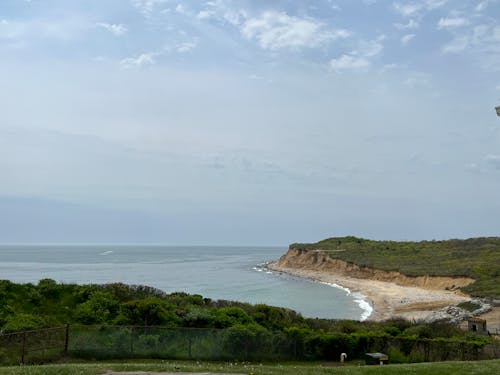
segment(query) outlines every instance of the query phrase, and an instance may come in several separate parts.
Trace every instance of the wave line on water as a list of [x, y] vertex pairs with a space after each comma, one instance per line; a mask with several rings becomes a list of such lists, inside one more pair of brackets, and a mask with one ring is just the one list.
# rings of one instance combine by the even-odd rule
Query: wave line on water
[[100, 255], [108, 255], [114, 252], [111, 250], [108, 251], [105, 251], [99, 254]]
[[345, 291], [347, 295], [351, 295], [351, 290], [348, 288], [347, 288], [335, 283], [326, 282], [322, 281], [318, 281], [318, 283], [324, 284], [329, 286]]
[[358, 292], [351, 293], [350, 289], [334, 283], [320, 281], [318, 282], [341, 290], [343, 290], [347, 295], [351, 295], [354, 299], [354, 301], [363, 311], [360, 318], [361, 322], [365, 320], [373, 313], [373, 307], [364, 295]]
[[373, 312], [373, 307], [364, 295], [360, 293], [354, 293], [351, 295], [355, 298], [354, 300], [363, 311], [363, 312], [360, 319], [362, 321], [364, 321], [370, 317], [370, 316]]

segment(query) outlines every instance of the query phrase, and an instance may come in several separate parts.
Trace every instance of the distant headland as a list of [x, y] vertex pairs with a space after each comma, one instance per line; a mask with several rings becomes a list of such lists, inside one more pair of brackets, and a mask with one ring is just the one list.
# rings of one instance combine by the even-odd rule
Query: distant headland
[[374, 309], [371, 320], [381, 320], [398, 317], [414, 320], [422, 320], [433, 321], [442, 319], [459, 320], [471, 315], [479, 315], [493, 309], [498, 316], [499, 310], [494, 308], [500, 298], [500, 238], [496, 237], [413, 242], [407, 241], [377, 241], [349, 236], [329, 238], [315, 243], [295, 243], [290, 246], [288, 252], [277, 261], [267, 265], [270, 269], [339, 285], [361, 293], [369, 299]]

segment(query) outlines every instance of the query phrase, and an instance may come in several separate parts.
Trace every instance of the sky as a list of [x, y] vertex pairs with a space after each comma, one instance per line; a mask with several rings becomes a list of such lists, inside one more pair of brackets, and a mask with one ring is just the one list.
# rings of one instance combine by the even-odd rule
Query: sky
[[410, 240], [500, 236], [500, 120], [493, 108], [500, 103], [500, 0], [314, 0], [236, 0], [188, 1], [166, 0], [0, 0], [0, 243], [154, 243], [184, 245], [283, 245], [345, 235], [379, 239]]

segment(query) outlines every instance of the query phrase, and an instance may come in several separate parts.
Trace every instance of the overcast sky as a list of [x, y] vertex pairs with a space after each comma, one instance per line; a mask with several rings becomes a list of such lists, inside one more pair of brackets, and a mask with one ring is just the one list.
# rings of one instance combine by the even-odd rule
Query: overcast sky
[[500, 235], [500, 121], [493, 108], [500, 103], [500, 0], [435, 0], [195, 1], [157, 0], [0, 0], [0, 242], [148, 242], [172, 244], [217, 244], [286, 245], [292, 242], [319, 240], [328, 236], [351, 235], [381, 239], [424, 239]]

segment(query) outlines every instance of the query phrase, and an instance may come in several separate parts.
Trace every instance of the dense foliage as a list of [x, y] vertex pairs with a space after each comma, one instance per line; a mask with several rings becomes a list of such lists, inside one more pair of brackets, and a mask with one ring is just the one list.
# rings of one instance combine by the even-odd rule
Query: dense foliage
[[402, 241], [375, 241], [350, 236], [344, 237], [330, 238], [316, 243], [304, 244], [292, 244], [289, 248], [311, 250], [315, 249], [328, 251], [329, 256], [362, 266], [391, 271], [395, 270], [410, 276], [426, 275], [441, 276], [466, 276], [474, 278], [475, 282], [461, 290], [475, 296], [484, 297], [500, 298], [500, 237], [480, 238], [473, 238], [464, 240], [422, 241], [418, 242]]
[[[465, 354], [473, 360], [490, 339], [486, 337], [471, 335], [447, 323], [422, 324], [396, 320], [379, 323], [342, 320], [308, 319], [289, 309], [227, 301], [217, 301], [184, 293], [167, 294], [154, 288], [121, 284], [93, 285], [76, 285], [58, 284], [48, 278], [36, 284], [17, 284], [4, 280], [0, 281], [0, 321], [1, 333], [71, 324], [70, 350], [81, 355], [127, 358], [131, 355], [148, 357], [175, 358], [225, 359], [257, 360], [268, 359], [336, 359], [341, 352], [348, 352], [355, 358], [362, 358], [365, 352], [371, 350], [387, 350], [395, 361], [401, 362], [465, 358]], [[0, 362], [18, 357], [19, 351], [15, 346], [11, 354], [8, 345], [16, 336], [0, 334], [0, 339], [5, 345], [0, 345]], [[41, 339], [36, 339], [35, 346], [40, 346]], [[30, 334], [27, 341], [33, 341]]]

